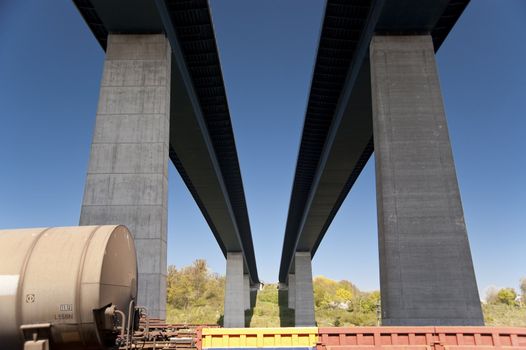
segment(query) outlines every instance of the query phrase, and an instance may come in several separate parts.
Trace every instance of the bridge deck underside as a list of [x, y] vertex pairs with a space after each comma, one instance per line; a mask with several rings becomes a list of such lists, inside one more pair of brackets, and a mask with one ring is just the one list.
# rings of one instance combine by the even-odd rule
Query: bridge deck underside
[[208, 1], [204, 0], [175, 1], [165, 0], [146, 2], [138, 0], [73, 0], [100, 44], [105, 49], [108, 32], [131, 33], [167, 33], [173, 49], [170, 130], [170, 157], [206, 219], [225, 257], [227, 252], [244, 252], [245, 269], [249, 274], [253, 283], [259, 282], [245, 198], [226, 94]]
[[285, 233], [279, 279], [285, 283], [289, 272], [293, 272], [294, 251], [307, 251], [314, 255], [323, 237], [344, 200], [373, 152], [369, 63], [367, 55], [369, 43], [374, 33], [405, 34], [431, 33], [434, 45], [437, 51], [470, 0], [440, 1], [426, 0], [422, 1], [412, 0], [397, 1], [391, 0], [356, 0], [350, 1], [328, 0], [315, 65], [294, 181]]

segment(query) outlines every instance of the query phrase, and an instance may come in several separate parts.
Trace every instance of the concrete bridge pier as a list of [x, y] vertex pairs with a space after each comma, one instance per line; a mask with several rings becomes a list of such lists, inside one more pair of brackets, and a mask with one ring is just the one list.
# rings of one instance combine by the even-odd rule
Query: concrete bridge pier
[[294, 271], [295, 271], [292, 291], [294, 295], [295, 323], [295, 327], [308, 326], [315, 326], [314, 299], [313, 288], [312, 271], [311, 256], [310, 252], [296, 252], [294, 259]]
[[251, 296], [250, 279], [248, 274], [244, 274], [243, 276], [244, 282], [243, 288], [244, 304], [245, 310], [250, 310], [252, 306], [251, 303]]
[[375, 36], [370, 45], [373, 118], [380, 258], [380, 273], [383, 325], [411, 326], [444, 325], [483, 325], [483, 319], [464, 219], [439, 82], [432, 39], [430, 35], [401, 35], [397, 36]]
[[288, 287], [287, 285], [288, 291], [288, 308], [291, 309], [295, 309], [295, 274], [289, 274], [288, 277]]
[[239, 252], [228, 252], [226, 262], [226, 282], [224, 308], [224, 327], [239, 328], [245, 327], [245, 310], [248, 310], [252, 307], [251, 302], [251, 292], [249, 275], [244, 273], [244, 263], [243, 254]]
[[171, 49], [165, 35], [119, 35], [109, 34], [107, 48], [87, 177], [80, 218], [80, 225], [125, 224], [134, 235], [138, 258], [139, 297], [138, 303], [147, 307], [151, 317], [165, 318], [166, 291], [167, 215], [167, 177], [169, 154], [169, 136]]

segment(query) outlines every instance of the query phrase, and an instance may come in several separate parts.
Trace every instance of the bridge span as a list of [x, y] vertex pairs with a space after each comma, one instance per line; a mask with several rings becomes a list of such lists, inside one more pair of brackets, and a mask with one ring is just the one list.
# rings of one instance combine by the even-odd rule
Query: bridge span
[[483, 325], [483, 320], [451, 149], [435, 60], [436, 52], [468, 4], [469, 0], [327, 0], [307, 108], [286, 225], [279, 277], [282, 286], [288, 289], [289, 307], [295, 309], [296, 326], [314, 326], [314, 313], [311, 262], [331, 222], [375, 149], [382, 315], [383, 325]]
[[250, 289], [259, 284], [252, 239], [244, 192], [221, 68], [208, 1], [202, 0], [177, 1], [159, 0], [152, 1], [132, 0], [73, 0], [76, 6], [106, 54], [90, 160], [80, 220], [81, 225], [117, 223], [126, 225], [134, 235], [138, 253], [139, 285], [139, 303], [146, 306], [154, 317], [165, 318], [167, 247], [167, 184], [168, 159], [173, 162], [209, 225], [227, 261], [227, 278], [224, 323], [228, 326], [244, 326], [245, 309], [250, 309]]

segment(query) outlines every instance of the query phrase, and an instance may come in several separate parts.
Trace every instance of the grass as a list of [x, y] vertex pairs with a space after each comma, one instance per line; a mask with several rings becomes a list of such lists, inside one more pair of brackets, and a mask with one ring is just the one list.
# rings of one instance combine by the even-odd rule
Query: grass
[[208, 305], [196, 307], [190, 307], [186, 310], [182, 309], [178, 309], [167, 303], [166, 319], [168, 323], [179, 324], [219, 324], [222, 322], [223, 312], [223, 307], [213, 306]]
[[287, 296], [283, 291], [279, 291], [276, 284], [267, 284], [257, 294], [255, 306], [251, 312], [246, 312], [246, 324], [252, 327], [269, 327], [292, 326], [293, 322], [293, 310], [287, 309]]
[[499, 304], [487, 304], [483, 305], [483, 309], [485, 321], [486, 326], [503, 326], [526, 327], [526, 307], [521, 308], [517, 306], [513, 305]]

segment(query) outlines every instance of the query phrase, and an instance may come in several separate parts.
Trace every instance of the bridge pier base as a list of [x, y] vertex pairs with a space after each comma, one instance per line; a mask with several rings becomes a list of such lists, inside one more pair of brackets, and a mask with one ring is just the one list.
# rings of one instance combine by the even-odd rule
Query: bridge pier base
[[295, 275], [293, 292], [294, 290], [295, 327], [307, 326], [315, 326], [314, 301], [313, 288], [311, 256], [310, 252], [296, 252], [294, 259], [294, 267]]
[[138, 262], [138, 304], [148, 307], [150, 316], [164, 318], [166, 305], [167, 201], [167, 186], [170, 97], [171, 48], [164, 35], [119, 35], [109, 34], [107, 48], [89, 164], [80, 218], [80, 225], [115, 224], [125, 224], [134, 236]]
[[410, 36], [375, 36], [370, 44], [370, 55], [372, 86], [373, 116], [380, 256], [380, 271], [383, 325], [411, 326], [438, 325], [483, 325], [483, 319], [464, 219], [435, 61], [435, 55], [431, 35], [414, 35]]
[[295, 274], [289, 274], [288, 279], [288, 308], [291, 309], [295, 309], [295, 283]]
[[237, 328], [245, 327], [245, 319], [246, 297], [244, 273], [244, 262], [242, 253], [236, 253], [228, 252], [226, 262], [226, 281], [224, 307], [224, 327]]

